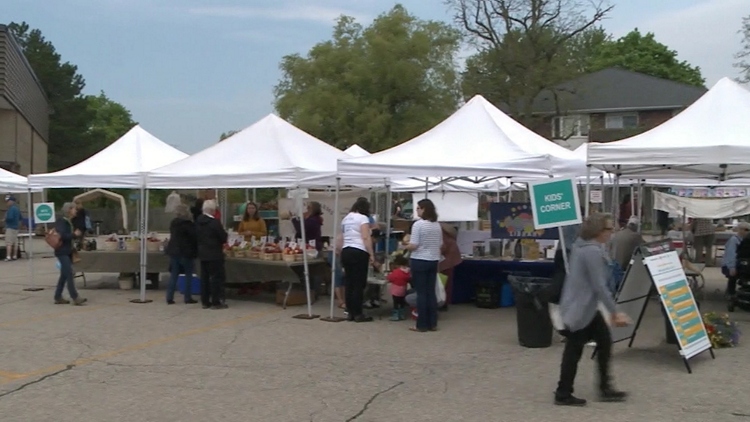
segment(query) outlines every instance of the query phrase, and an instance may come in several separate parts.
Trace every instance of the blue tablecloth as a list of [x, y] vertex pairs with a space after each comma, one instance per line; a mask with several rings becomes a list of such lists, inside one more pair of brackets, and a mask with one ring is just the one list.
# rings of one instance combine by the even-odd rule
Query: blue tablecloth
[[476, 282], [491, 281], [497, 282], [499, 288], [508, 281], [508, 275], [539, 277], [552, 277], [555, 269], [553, 261], [511, 261], [489, 260], [465, 260], [454, 269], [451, 298], [453, 303], [468, 303], [473, 301], [475, 296], [475, 286]]

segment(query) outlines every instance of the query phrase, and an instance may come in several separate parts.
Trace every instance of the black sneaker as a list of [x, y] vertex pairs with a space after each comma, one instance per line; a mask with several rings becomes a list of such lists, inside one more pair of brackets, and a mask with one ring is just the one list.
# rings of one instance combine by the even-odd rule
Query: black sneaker
[[584, 399], [578, 398], [571, 395], [566, 397], [555, 397], [555, 402], [554, 400], [555, 405], [561, 406], [565, 406], [580, 407], [585, 406], [588, 402]]
[[354, 321], [358, 323], [366, 322], [370, 322], [374, 319], [370, 316], [363, 315], [359, 315], [354, 318]]
[[607, 389], [600, 392], [600, 401], [605, 402], [623, 402], [627, 399], [628, 393], [612, 389]]
[[227, 309], [228, 307], [228, 305], [224, 304], [218, 304], [220, 305], [215, 305], [210, 308], [213, 310], [218, 310]]

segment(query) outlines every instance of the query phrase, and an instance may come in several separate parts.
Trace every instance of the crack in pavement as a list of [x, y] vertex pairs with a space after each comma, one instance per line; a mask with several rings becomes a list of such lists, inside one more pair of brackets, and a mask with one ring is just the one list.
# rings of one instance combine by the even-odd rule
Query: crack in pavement
[[732, 412], [730, 413], [732, 416], [743, 417], [750, 417], [750, 415], [749, 413]]
[[392, 390], [405, 383], [405, 382], [401, 381], [397, 383], [384, 390], [382, 390], [376, 393], [366, 402], [361, 410], [357, 413], [351, 417], [346, 420], [346, 422], [351, 422], [357, 419], [365, 413], [369, 407], [379, 396], [388, 392]]
[[20, 391], [29, 386], [40, 383], [46, 380], [71, 370], [75, 368], [75, 365], [67, 365], [66, 368], [60, 370], [46, 375], [39, 378], [33, 381], [28, 382], [23, 384], [16, 388], [0, 394], [0, 398], [13, 394]]

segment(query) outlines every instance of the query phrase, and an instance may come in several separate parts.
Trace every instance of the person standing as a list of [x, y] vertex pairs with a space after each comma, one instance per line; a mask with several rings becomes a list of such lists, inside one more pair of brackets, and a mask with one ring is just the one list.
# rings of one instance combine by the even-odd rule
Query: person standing
[[[303, 214], [305, 239], [308, 243], [315, 240], [315, 248], [319, 253], [322, 249], [323, 245], [322, 238], [322, 229], [323, 221], [321, 204], [316, 201], [312, 201], [307, 206], [306, 212]], [[302, 226], [299, 218], [293, 218], [292, 223], [295, 229], [296, 239], [302, 240]]]
[[178, 278], [180, 274], [185, 274], [185, 286], [184, 299], [186, 304], [193, 304], [198, 302], [192, 299], [191, 283], [193, 274], [194, 265], [194, 261], [197, 257], [197, 234], [196, 225], [192, 220], [190, 212], [187, 205], [179, 204], [174, 207], [175, 218], [170, 222], [170, 238], [165, 252], [170, 258], [170, 280], [167, 289], [166, 298], [167, 304], [174, 304], [174, 295]]
[[606, 285], [610, 275], [610, 269], [604, 245], [608, 242], [615, 228], [612, 217], [607, 214], [593, 214], [585, 219], [581, 226], [579, 238], [574, 242], [569, 259], [569, 273], [565, 279], [559, 305], [559, 312], [561, 327], [557, 327], [562, 335], [567, 339], [563, 353], [559, 381], [555, 396], [555, 404], [567, 406], [583, 406], [587, 401], [573, 396], [575, 379], [579, 362], [587, 342], [594, 340], [597, 346], [597, 354], [600, 398], [604, 401], [624, 401], [628, 395], [613, 388], [610, 376], [610, 365], [612, 342], [609, 326], [599, 309], [600, 302], [609, 313], [612, 324], [619, 327], [627, 325], [630, 321], [626, 314], [617, 312], [614, 300]]
[[18, 236], [22, 218], [20, 210], [16, 202], [15, 197], [8, 195], [6, 198], [8, 209], [5, 216], [5, 229], [6, 251], [6, 261], [16, 260], [18, 252]]
[[441, 257], [441, 249], [443, 242], [442, 226], [437, 222], [438, 216], [433, 202], [428, 199], [423, 199], [417, 203], [417, 213], [419, 218], [412, 227], [410, 237], [405, 248], [411, 252], [410, 268], [412, 281], [417, 297], [417, 321], [415, 327], [410, 328], [411, 331], [422, 332], [437, 330], [437, 319], [438, 305], [436, 291], [436, 285], [438, 273], [438, 267]]
[[238, 227], [238, 233], [243, 236], [246, 241], [251, 241], [254, 237], [257, 241], [261, 241], [261, 238], [266, 236], [268, 232], [265, 220], [260, 217], [257, 204], [253, 202], [247, 202], [242, 220]]
[[443, 239], [441, 251], [443, 257], [438, 266], [438, 271], [447, 277], [447, 280], [445, 288], [446, 292], [446, 301], [440, 310], [448, 311], [448, 305], [451, 301], [452, 293], [452, 284], [454, 268], [459, 265], [462, 261], [461, 253], [457, 244], [457, 231], [455, 227], [446, 223], [441, 223]]
[[370, 232], [371, 228], [369, 220], [370, 208], [369, 200], [361, 196], [356, 201], [349, 212], [341, 222], [341, 234], [338, 235], [336, 252], [341, 258], [341, 263], [345, 273], [344, 283], [345, 291], [345, 302], [348, 321], [363, 322], [369, 322], [373, 320], [370, 316], [365, 315], [363, 310], [364, 290], [367, 284], [368, 270], [370, 265], [374, 263], [373, 245]]
[[639, 221], [637, 217], [631, 217], [628, 222], [625, 228], [624, 228], [613, 235], [610, 242], [611, 248], [611, 258], [619, 265], [622, 270], [626, 270], [630, 262], [632, 256], [636, 249], [646, 242], [638, 231]]
[[74, 252], [73, 243], [74, 238], [81, 236], [81, 232], [73, 227], [72, 220], [75, 217], [77, 210], [73, 203], [68, 202], [63, 205], [62, 210], [63, 218], [55, 222], [55, 230], [60, 237], [60, 246], [54, 250], [54, 254], [60, 265], [60, 274], [54, 295], [54, 304], [70, 304], [71, 302], [63, 298], [62, 293], [67, 284], [68, 291], [74, 305], [78, 306], [82, 305], [88, 300], [79, 296], [74, 283], [74, 273], [72, 261], [72, 256]]
[[708, 266], [712, 265], [713, 259], [713, 249], [715, 237], [715, 229], [711, 219], [701, 218], [697, 218], [692, 221], [693, 242], [695, 258], [696, 262], [704, 263]]
[[216, 209], [216, 203], [212, 200], [205, 200], [202, 205], [202, 213], [196, 221], [196, 229], [198, 252], [201, 268], [201, 301], [204, 309], [224, 309], [228, 307], [223, 301], [224, 295], [225, 269], [225, 258], [223, 248], [229, 238], [221, 223], [214, 216]]
[[77, 241], [81, 241], [85, 236], [86, 231], [88, 230], [87, 223], [88, 213], [83, 206], [82, 202], [80, 200], [76, 200], [74, 203], [77, 211], [75, 216], [72, 220], [73, 228], [81, 232], [81, 236], [77, 236]]
[[735, 234], [726, 241], [723, 259], [722, 272], [727, 278], [727, 284], [726, 295], [730, 300], [735, 296], [738, 277], [738, 271], [737, 267], [738, 259], [738, 250], [741, 243], [747, 238], [750, 233], [750, 223], [742, 222], [735, 227]]

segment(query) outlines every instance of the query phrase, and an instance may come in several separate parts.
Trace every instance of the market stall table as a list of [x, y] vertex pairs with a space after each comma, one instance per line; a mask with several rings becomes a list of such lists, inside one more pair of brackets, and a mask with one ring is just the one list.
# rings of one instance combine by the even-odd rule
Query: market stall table
[[[26, 240], [31, 239], [34, 235], [27, 232], [21, 232], [17, 234], [18, 242], [17, 249], [19, 254], [25, 254], [28, 258], [28, 254], [26, 248]], [[4, 246], [5, 237], [5, 233], [0, 236], [0, 242], [1, 240]]]
[[508, 275], [514, 275], [518, 276], [551, 278], [555, 270], [554, 262], [549, 260], [512, 260], [490, 259], [477, 259], [465, 258], [462, 263], [455, 267], [451, 289], [451, 304], [471, 303], [475, 298], [475, 285], [480, 282], [497, 282], [497, 288], [501, 289], [503, 284], [508, 283]]
[[[226, 284], [238, 284], [273, 281], [288, 282], [288, 286], [283, 306], [286, 307], [286, 300], [293, 284], [300, 283], [303, 275], [303, 261], [288, 262], [284, 261], [271, 261], [255, 259], [226, 257], [225, 262]], [[74, 265], [75, 270], [82, 273], [137, 273], [139, 269], [139, 262], [140, 252], [134, 251], [80, 251], [81, 261]], [[147, 273], [164, 273], [169, 272], [169, 257], [162, 252], [148, 252]], [[308, 265], [312, 274], [314, 267], [326, 264], [324, 259], [309, 259]], [[199, 262], [196, 262], [196, 274], [200, 274]], [[158, 288], [157, 282], [154, 287]]]

